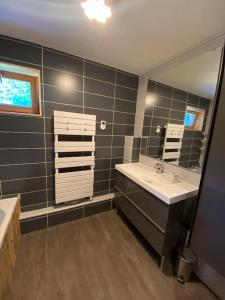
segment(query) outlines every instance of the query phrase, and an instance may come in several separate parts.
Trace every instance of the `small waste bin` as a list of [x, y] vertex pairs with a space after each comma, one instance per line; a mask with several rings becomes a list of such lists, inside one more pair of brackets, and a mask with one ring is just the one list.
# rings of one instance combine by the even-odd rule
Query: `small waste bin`
[[190, 249], [186, 248], [184, 248], [184, 250], [179, 260], [177, 276], [177, 280], [182, 283], [188, 282], [190, 279], [193, 267], [193, 263], [194, 264], [196, 260], [196, 256], [194, 254]]

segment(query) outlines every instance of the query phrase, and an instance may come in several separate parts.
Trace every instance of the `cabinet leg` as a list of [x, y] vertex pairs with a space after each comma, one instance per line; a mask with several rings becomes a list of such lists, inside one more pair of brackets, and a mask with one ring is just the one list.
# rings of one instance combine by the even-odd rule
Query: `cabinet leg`
[[162, 256], [160, 260], [160, 271], [163, 272], [164, 270], [164, 268], [165, 256]]
[[174, 272], [173, 267], [173, 263], [170, 255], [165, 255], [161, 257], [160, 264], [160, 270], [161, 272], [166, 274], [167, 275], [172, 275]]

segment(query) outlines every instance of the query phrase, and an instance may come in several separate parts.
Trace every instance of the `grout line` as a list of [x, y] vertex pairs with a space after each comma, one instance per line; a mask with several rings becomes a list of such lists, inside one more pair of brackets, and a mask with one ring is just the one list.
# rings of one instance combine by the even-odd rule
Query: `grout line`
[[[46, 161], [41, 162], [36, 162], [26, 163], [14, 164], [10, 164], [0, 165], [0, 167], [4, 167], [17, 166], [29, 165], [36, 164], [46, 164], [44, 163], [49, 164], [54, 164], [54, 161]], [[111, 158], [109, 158], [96, 158], [96, 160], [107, 160]], [[119, 157], [114, 157], [117, 158], [121, 158]], [[98, 169], [101, 170], [103, 169]]]
[[[115, 87], [120, 86], [118, 87], [123, 87], [123, 88], [132, 90], [136, 92], [139, 90], [131, 87], [130, 87], [118, 84], [116, 82], [112, 83], [113, 82], [106, 81], [96, 78], [88, 76], [85, 76], [85, 78], [93, 80], [104, 83], [113, 85], [114, 86], [115, 84]], [[117, 72], [116, 70], [115, 72]]]
[[7, 40], [8, 40], [21, 44], [25, 44], [29, 46], [34, 46], [32, 47], [39, 48], [40, 50], [41, 46], [41, 45], [31, 42], [30, 42], [16, 38], [8, 36], [1, 34], [0, 33], [0, 38]]
[[11, 61], [15, 62], [19, 62], [27, 65], [35, 66], [41, 68], [41, 65], [30, 62], [20, 60], [7, 57], [1, 56], [0, 55], [0, 59], [5, 59], [11, 62]]
[[133, 74], [129, 72], [118, 69], [114, 67], [112, 67], [96, 62], [92, 61], [87, 59], [87, 63], [88, 63], [102, 67], [113, 71], [117, 71], [118, 73], [122, 73], [135, 78], [139, 78], [139, 75]]
[[[84, 91], [85, 94], [95, 95], [100, 97], [109, 98], [113, 100], [114, 98], [113, 96], [101, 94], [95, 93], [88, 91]], [[68, 89], [63, 87], [59, 86], [49, 83], [41, 83], [42, 86], [54, 87], [54, 88], [63, 90], [67, 91], [69, 90]], [[132, 100], [116, 97], [115, 98], [120, 101], [124, 101], [133, 103], [137, 104], [136, 103], [137, 100]], [[76, 92], [81, 93], [83, 92], [83, 88], [82, 90], [76, 89], [77, 90], [73, 89], [70, 89], [69, 91], [72, 92]], [[87, 78], [85, 77], [85, 75], [83, 79]], [[83, 77], [82, 75], [81, 77]]]
[[172, 88], [172, 97], [170, 107], [169, 118], [169, 122], [171, 119], [171, 113], [172, 107], [172, 103], [174, 99], [174, 88]]
[[44, 178], [49, 177], [49, 175], [45, 175], [43, 176], [36, 176], [32, 177], [18, 178], [11, 179], [1, 180], [1, 182], [9, 182], [13, 181], [26, 180], [36, 179], [40, 178]]
[[21, 132], [17, 131], [4, 131], [0, 130], [0, 133], [4, 133], [17, 134], [35, 134], [44, 135], [44, 132], [31, 132], [27, 131], [29, 132], [25, 131]]
[[[42, 135], [47, 134], [52, 135], [55, 133], [51, 132], [34, 132], [18, 131], [1, 131], [0, 129], [0, 133], [18, 134], [37, 134]], [[107, 122], [108, 125], [112, 125], [127, 126], [133, 127], [135, 125], [129, 124], [117, 123], [113, 123]], [[45, 147], [33, 147], [29, 148], [25, 147], [26, 148], [22, 147], [24, 148], [1, 148], [0, 150], [3, 149], [42, 149]], [[95, 136], [111, 136], [111, 134], [98, 134]], [[99, 125], [100, 125], [100, 122], [95, 122]], [[176, 120], [175, 118], [174, 120]], [[118, 136], [120, 136], [119, 134]]]
[[[190, 150], [189, 159], [187, 160], [188, 164], [188, 167], [190, 167], [191, 154], [192, 150], [192, 146], [193, 142], [192, 138], [189, 139], [191, 139]], [[186, 100], [186, 110], [187, 112], [188, 99], [188, 95], [187, 93]], [[199, 104], [199, 101], [198, 102]]]
[[[42, 206], [48, 207], [46, 206], [47, 204], [46, 200], [45, 202], [43, 202], [36, 204], [30, 204], [22, 206], [21, 205], [21, 209], [32, 207], [37, 207]], [[45, 207], [41, 207], [43, 208]]]
[[104, 180], [97, 180], [93, 182], [97, 183], [100, 182], [104, 182], [109, 181], [114, 179], [106, 179]]
[[[78, 105], [74, 105], [66, 103], [56, 102], [49, 101], [45, 101], [45, 103], [49, 103], [57, 105], [61, 105], [73, 107], [78, 108], [82, 108], [82, 106]], [[113, 110], [111, 109], [105, 109], [93, 107], [86, 106], [85, 108], [91, 109], [104, 111], [108, 111], [113, 112]], [[135, 112], [119, 111], [115, 110], [115, 112], [122, 113], [131, 114], [135, 115]], [[125, 101], [127, 100], [123, 100], [121, 101]], [[95, 95], [97, 94], [92, 94]], [[126, 101], [129, 102], [131, 101]]]
[[30, 118], [36, 118], [41, 119], [46, 118], [48, 117], [44, 117], [42, 113], [42, 115], [33, 114], [19, 113], [5, 111], [1, 111], [1, 117], [3, 116], [7, 117], [10, 116]]
[[85, 87], [84, 89], [85, 83], [85, 60], [84, 58], [82, 62], [83, 64], [83, 91], [82, 89], [83, 96], [82, 94], [83, 105], [82, 110], [84, 115], [84, 95]]
[[[97, 149], [101, 149], [104, 148], [102, 149], [111, 148], [111, 147], [109, 147], [99, 146], [95, 148]], [[114, 148], [115, 149], [120, 148], [124, 148], [124, 146], [112, 146], [113, 149]], [[113, 136], [112, 135], [112, 137], [113, 137]]]
[[[46, 172], [45, 189], [46, 196], [47, 208], [48, 206], [48, 195], [47, 191], [48, 185], [47, 177], [48, 173], [47, 164], [47, 150], [46, 133], [46, 122], [44, 117], [44, 145], [45, 151], [44, 150], [45, 156], [45, 174]], [[45, 117], [46, 112], [45, 111], [45, 104], [44, 106], [45, 100], [45, 93], [44, 86], [42, 86], [42, 90], [43, 108], [43, 114]], [[44, 64], [44, 53], [43, 44], [42, 46], [42, 80], [44, 80], [44, 70], [43, 66]], [[48, 217], [47, 219], [47, 227], [48, 225]]]
[[112, 158], [113, 152], [113, 142], [114, 126], [115, 111], [115, 107], [116, 99], [115, 100], [116, 92], [116, 85], [117, 75], [117, 71], [115, 72], [115, 76], [114, 83], [115, 81], [114, 90], [114, 95], [113, 112], [113, 118], [112, 123], [113, 121], [112, 130], [111, 146], [110, 157], [110, 164], [109, 181], [108, 192], [110, 191], [110, 187], [111, 183], [110, 180], [111, 176], [112, 162], [113, 156]]
[[[47, 191], [45, 189], [43, 190], [36, 190], [28, 192], [22, 192], [20, 193], [21, 195], [26, 194], [30, 194], [40, 192]], [[4, 194], [4, 196], [7, 196], [18, 195], [18, 193], [8, 193]]]
[[33, 147], [29, 148], [1, 148], [0, 151], [7, 150], [43, 150], [46, 148], [44, 147], [39, 148]]
[[[150, 128], [154, 127], [152, 125], [153, 121], [154, 107], [154, 103], [152, 107], [151, 118], [151, 124], [149, 130], [149, 135], [147, 139], [146, 148], [146, 155], [149, 155], [149, 149], [150, 145], [149, 147], [150, 143], [151, 131], [152, 129]], [[154, 89], [154, 93], [158, 92], [157, 91], [157, 85], [155, 85]]]
[[27, 165], [40, 164], [45, 164], [45, 162], [34, 162], [30, 163], [26, 163], [14, 164], [10, 164], [0, 165], [0, 167], [4, 167], [17, 166]]
[[[109, 81], [102, 80], [94, 77], [86, 76], [85, 74], [81, 75], [82, 74], [75, 73], [68, 71], [63, 70], [54, 68], [49, 66], [44, 66], [45, 69], [48, 69], [63, 73], [73, 75], [80, 77], [84, 77], [83, 76], [88, 79], [94, 80], [100, 82], [112, 85], [118, 86], [135, 91], [136, 91], [137, 93], [138, 89], [127, 86], [122, 85], [118, 84], [115, 81], [114, 83]], [[79, 58], [84, 61], [82, 62], [86, 64], [86, 59], [84, 58]], [[115, 73], [119, 71], [115, 70]]]
[[[170, 108], [162, 106], [156, 105], [153, 106], [157, 108], [158, 108], [162, 109], [160, 108], [164, 109], [171, 110], [179, 112], [183, 112], [181, 113], [185, 112], [185, 110], [181, 110], [172, 108], [172, 101], [176, 101], [178, 100], [170, 99], [172, 100], [171, 103]], [[182, 103], [184, 103], [183, 101]], [[148, 116], [147, 114], [146, 116]]]

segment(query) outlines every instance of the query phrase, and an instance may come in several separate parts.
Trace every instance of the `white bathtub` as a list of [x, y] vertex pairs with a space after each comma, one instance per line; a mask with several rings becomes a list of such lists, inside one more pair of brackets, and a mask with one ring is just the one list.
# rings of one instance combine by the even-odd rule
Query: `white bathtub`
[[0, 200], [0, 248], [1, 248], [4, 237], [11, 219], [13, 213], [15, 209], [18, 198], [16, 197], [12, 198], [4, 199]]

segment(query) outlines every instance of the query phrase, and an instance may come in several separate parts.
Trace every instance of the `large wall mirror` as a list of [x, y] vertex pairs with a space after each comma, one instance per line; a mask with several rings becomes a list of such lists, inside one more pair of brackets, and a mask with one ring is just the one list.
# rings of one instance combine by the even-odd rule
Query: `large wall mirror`
[[165, 161], [200, 173], [203, 165], [214, 107], [214, 102], [221, 60], [221, 48], [217, 48], [189, 61], [169, 69], [154, 76], [148, 81], [147, 95], [146, 100], [142, 138], [141, 154], [160, 159]]

